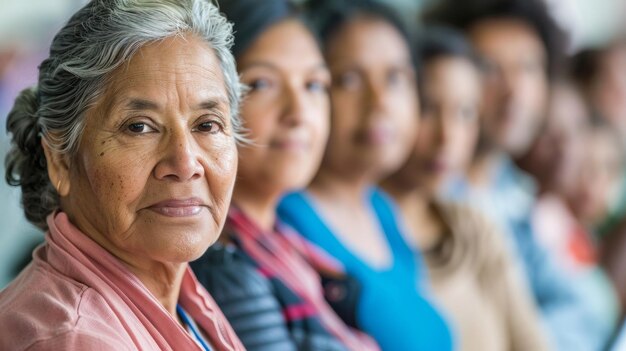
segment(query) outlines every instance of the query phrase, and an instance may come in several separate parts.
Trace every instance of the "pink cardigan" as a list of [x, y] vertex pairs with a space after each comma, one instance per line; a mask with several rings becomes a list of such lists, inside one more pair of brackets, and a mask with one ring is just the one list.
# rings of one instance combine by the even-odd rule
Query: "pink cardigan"
[[[201, 348], [164, 308], [144, 285], [116, 258], [73, 226], [65, 213], [59, 212], [48, 217], [49, 230], [46, 236], [46, 244], [35, 250], [32, 263], [5, 289], [0, 292], [0, 350], [171, 350], [201, 350]], [[239, 340], [212, 298], [197, 281], [189, 267], [183, 279], [179, 303], [204, 331], [217, 350], [245, 350]]]

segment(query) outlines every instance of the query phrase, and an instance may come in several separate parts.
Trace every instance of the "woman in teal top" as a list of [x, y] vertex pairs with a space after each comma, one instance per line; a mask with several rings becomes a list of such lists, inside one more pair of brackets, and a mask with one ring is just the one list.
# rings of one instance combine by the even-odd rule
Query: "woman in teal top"
[[444, 319], [425, 297], [425, 273], [421, 271], [423, 266], [415, 257], [405, 242], [392, 205], [375, 187], [381, 179], [398, 169], [405, 161], [413, 145], [418, 122], [417, 89], [409, 41], [400, 23], [386, 7], [374, 2], [359, 0], [312, 0], [310, 13], [314, 26], [318, 31], [333, 81], [330, 91], [331, 101], [331, 129], [326, 152], [318, 173], [306, 191], [288, 196], [279, 207], [280, 218], [340, 261], [349, 275], [357, 279], [362, 289], [356, 305], [355, 325], [375, 338], [383, 350], [452, 350], [452, 337]]
[[372, 188], [365, 192], [364, 205], [371, 207], [380, 223], [393, 256], [393, 264], [383, 270], [373, 267], [359, 257], [338, 239], [325, 223], [315, 208], [314, 201], [307, 192], [293, 193], [284, 198], [279, 208], [279, 215], [284, 222], [289, 224], [308, 239], [323, 248], [330, 254], [342, 262], [348, 274], [357, 279], [361, 285], [361, 295], [356, 307], [356, 326], [375, 338], [383, 350], [452, 350], [451, 337], [445, 322], [425, 297], [423, 291], [425, 280], [421, 259], [416, 260], [405, 243], [397, 223], [392, 205], [387, 197], [377, 189]]

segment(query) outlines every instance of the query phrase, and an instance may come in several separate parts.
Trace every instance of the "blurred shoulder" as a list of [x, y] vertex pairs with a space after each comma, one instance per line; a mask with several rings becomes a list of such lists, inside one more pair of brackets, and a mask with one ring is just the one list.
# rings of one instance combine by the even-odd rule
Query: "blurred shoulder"
[[234, 243], [223, 243], [219, 242], [211, 246], [203, 255], [199, 260], [189, 263], [198, 280], [210, 293], [218, 303], [222, 301], [267, 294], [271, 291], [268, 274], [258, 266], [258, 264], [238, 245]]
[[436, 207], [446, 224], [451, 230], [453, 235], [461, 235], [472, 240], [479, 239], [493, 239], [501, 243], [503, 234], [499, 230], [496, 224], [480, 209], [472, 206], [465, 202], [451, 201], [437, 202]]
[[465, 264], [479, 271], [487, 272], [511, 259], [510, 249], [506, 242], [505, 234], [499, 228], [487, 215], [480, 210], [462, 202], [441, 202], [436, 205], [442, 218], [449, 229], [449, 236], [447, 241], [453, 243], [453, 251], [461, 251], [458, 256], [465, 258]]

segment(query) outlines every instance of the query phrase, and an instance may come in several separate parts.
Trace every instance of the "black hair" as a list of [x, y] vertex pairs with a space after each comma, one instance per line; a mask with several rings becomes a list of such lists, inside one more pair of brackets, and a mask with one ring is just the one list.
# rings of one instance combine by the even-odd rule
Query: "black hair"
[[219, 6], [220, 12], [227, 18], [229, 22], [233, 23], [234, 39], [232, 50], [234, 57], [237, 58], [266, 30], [272, 25], [288, 18], [298, 18], [300, 14], [299, 10], [288, 0], [219, 0]]
[[347, 24], [356, 17], [361, 16], [365, 16], [383, 20], [393, 26], [401, 35], [412, 53], [413, 53], [412, 43], [414, 42], [410, 33], [404, 23], [393, 9], [375, 0], [309, 0], [305, 8], [310, 23], [321, 43], [322, 47], [326, 47], [331, 39]]
[[583, 88], [588, 88], [593, 82], [601, 70], [603, 57], [614, 50], [619, 50], [626, 47], [626, 39], [622, 38], [618, 38], [618, 39], [601, 48], [592, 48], [583, 50], [577, 53], [571, 60], [571, 74], [576, 82]]
[[572, 59], [571, 64], [571, 74], [576, 83], [582, 88], [587, 88], [595, 78], [598, 73], [600, 67], [601, 55], [603, 54], [603, 50], [599, 49], [585, 49], [576, 54]]
[[480, 68], [481, 62], [475, 52], [471, 44], [461, 32], [453, 28], [440, 26], [426, 27], [418, 37], [416, 48], [416, 55], [423, 66], [433, 60], [442, 57], [453, 57], [465, 59]]
[[448, 25], [464, 31], [470, 30], [475, 25], [482, 21], [494, 19], [514, 19], [522, 21], [535, 30], [542, 42], [547, 54], [547, 74], [550, 79], [557, 76], [564, 55], [567, 42], [567, 37], [549, 13], [545, 3], [540, 0], [443, 0], [424, 12], [423, 20], [428, 23]]

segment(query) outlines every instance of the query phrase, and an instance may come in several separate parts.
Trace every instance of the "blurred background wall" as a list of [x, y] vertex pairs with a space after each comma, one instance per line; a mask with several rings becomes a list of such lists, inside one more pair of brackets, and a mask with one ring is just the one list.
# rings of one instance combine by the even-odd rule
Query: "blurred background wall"
[[34, 84], [37, 80], [38, 66], [46, 56], [52, 37], [74, 11], [84, 4], [84, 0], [0, 0], [0, 152], [3, 161], [0, 166], [3, 179], [0, 183], [0, 198], [2, 202], [0, 206], [0, 288], [5, 286], [28, 260], [29, 254], [33, 247], [43, 240], [43, 234], [25, 220], [20, 203], [20, 188], [9, 187], [4, 179], [4, 158], [10, 146], [10, 139], [6, 132], [6, 118], [19, 91]]

